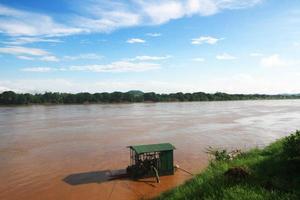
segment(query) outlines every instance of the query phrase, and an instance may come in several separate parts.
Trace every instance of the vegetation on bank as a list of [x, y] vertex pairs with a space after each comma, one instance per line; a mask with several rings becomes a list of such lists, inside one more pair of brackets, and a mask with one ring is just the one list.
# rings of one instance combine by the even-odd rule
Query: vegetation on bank
[[214, 151], [215, 158], [204, 172], [196, 176], [184, 184], [162, 194], [155, 199], [174, 200], [181, 199], [191, 200], [195, 199], [216, 200], [222, 199], [227, 200], [235, 200], [239, 199], [244, 200], [260, 200], [273, 199], [296, 200], [300, 199], [300, 132], [296, 130], [296, 133], [275, 142], [263, 149], [254, 149], [248, 152], [239, 154], [235, 159], [230, 159], [230, 155], [225, 151]]
[[195, 101], [210, 101], [243, 100], [273, 99], [296, 99], [300, 98], [300, 95], [274, 95], [252, 94], [247, 95], [243, 94], [229, 94], [218, 92], [214, 94], [205, 93], [201, 92], [191, 93], [180, 93], [182, 92], [167, 94], [159, 94], [152, 92], [144, 93], [140, 91], [118, 92], [106, 93], [108, 92], [89, 94], [91, 93], [79, 93], [75, 94], [67, 93], [47, 92], [42, 94], [32, 94], [26, 93], [18, 94], [12, 91], [7, 91], [0, 94], [0, 105], [11, 105], [34, 104], [72, 104], [95, 103], [111, 103], [134, 102], [172, 102]]

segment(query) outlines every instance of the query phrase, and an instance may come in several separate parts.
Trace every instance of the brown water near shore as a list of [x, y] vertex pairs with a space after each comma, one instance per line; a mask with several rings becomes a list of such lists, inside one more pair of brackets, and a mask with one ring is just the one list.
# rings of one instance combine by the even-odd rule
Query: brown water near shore
[[272, 100], [268, 101], [240, 101], [218, 102], [167, 103], [92, 105], [67, 105], [8, 107], [0, 107], [0, 200], [7, 200], [28, 199], [32, 200], [87, 199], [135, 199], [152, 197], [167, 189], [182, 183], [192, 176], [182, 171], [177, 171], [174, 176], [161, 177], [161, 183], [155, 183], [153, 178], [138, 181], [122, 180], [109, 181], [107, 176], [121, 172], [129, 163], [128, 145], [167, 142], [171, 142], [176, 146], [175, 161], [183, 168], [194, 173], [201, 171], [208, 164], [208, 159], [204, 151], [206, 147], [211, 146], [230, 149], [239, 148], [245, 149], [257, 146], [263, 146], [299, 128], [300, 120], [300, 100]]

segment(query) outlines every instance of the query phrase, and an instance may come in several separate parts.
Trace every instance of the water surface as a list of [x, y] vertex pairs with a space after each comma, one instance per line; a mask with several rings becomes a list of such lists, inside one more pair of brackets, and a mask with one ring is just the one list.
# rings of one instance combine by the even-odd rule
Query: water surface
[[153, 179], [137, 181], [122, 180], [108, 181], [107, 175], [121, 172], [129, 163], [128, 145], [166, 142], [170, 142], [176, 146], [175, 157], [175, 162], [185, 169], [194, 173], [198, 172], [207, 165], [207, 156], [204, 152], [206, 147], [211, 146], [230, 149], [239, 148], [245, 149], [257, 146], [263, 146], [299, 128], [300, 120], [300, 100], [271, 100], [267, 101], [239, 101], [217, 102], [166, 103], [88, 105], [23, 106], [19, 107], [0, 107], [0, 199], [12, 200], [17, 199], [45, 200], [70, 199], [137, 199], [143, 197], [150, 197], [162, 191], [179, 184], [192, 177], [188, 174], [178, 170], [174, 176], [162, 177], [160, 184], [156, 184]]

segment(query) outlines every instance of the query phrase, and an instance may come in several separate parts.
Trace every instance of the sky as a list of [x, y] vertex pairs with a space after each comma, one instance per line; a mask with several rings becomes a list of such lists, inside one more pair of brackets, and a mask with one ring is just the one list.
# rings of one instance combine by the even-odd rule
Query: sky
[[46, 91], [75, 93], [80, 92], [105, 92], [139, 90], [146, 92], [168, 93], [177, 92], [208, 92], [281, 94], [286, 93], [300, 93], [300, 1], [296, 0], [108, 0], [45, 0], [41, 1], [31, 0], [0, 0], [0, 92], [10, 90], [17, 92], [41, 93]]

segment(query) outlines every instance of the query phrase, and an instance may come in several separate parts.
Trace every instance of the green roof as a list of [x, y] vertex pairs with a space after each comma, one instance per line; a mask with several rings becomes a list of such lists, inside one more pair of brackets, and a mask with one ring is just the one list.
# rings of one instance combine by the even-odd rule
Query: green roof
[[153, 152], [157, 152], [173, 150], [176, 148], [171, 144], [169, 143], [161, 143], [159, 144], [152, 144], [142, 145], [128, 146], [132, 149], [138, 154], [145, 153]]

